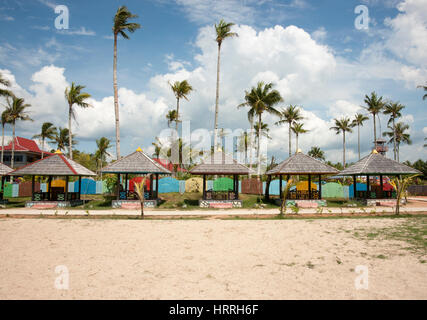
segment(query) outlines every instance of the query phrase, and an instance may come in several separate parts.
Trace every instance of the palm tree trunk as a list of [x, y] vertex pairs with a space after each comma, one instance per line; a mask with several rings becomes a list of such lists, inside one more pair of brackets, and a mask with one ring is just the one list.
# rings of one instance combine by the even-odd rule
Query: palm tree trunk
[[[250, 172], [252, 169], [252, 163], [253, 145], [253, 132], [254, 130], [253, 125], [253, 121], [251, 121], [250, 124], [251, 128], [250, 135], [250, 141], [249, 139], [250, 144], [249, 157], [249, 164]], [[250, 177], [250, 174], [247, 176]]]
[[361, 157], [360, 156], [360, 125], [358, 125], [358, 153], [359, 161]]
[[245, 132], [244, 137], [245, 141], [244, 139], [245, 156], [245, 165], [247, 164], [248, 160], [248, 147], [247, 132]]
[[291, 157], [291, 122], [289, 122], [289, 157]]
[[117, 159], [120, 159], [120, 137], [119, 116], [118, 96], [117, 79], [117, 34], [114, 34], [114, 48], [113, 69], [113, 76], [114, 98], [115, 119], [116, 137], [116, 149]]
[[13, 129], [13, 133], [12, 148], [11, 163], [11, 167], [13, 170], [14, 166], [14, 161], [15, 145], [15, 121], [12, 122]]
[[5, 127], [6, 126], [2, 125], [2, 146], [1, 159], [1, 163], [5, 162], [4, 161], [4, 131]]
[[[396, 160], [396, 155], [397, 157], [396, 152], [397, 154], [396, 145], [396, 141], [394, 137], [393, 141], [394, 147], [393, 152], [394, 150], [394, 160]], [[393, 117], [393, 134], [395, 138], [396, 136], [396, 131], [395, 120]]]
[[343, 168], [345, 169], [346, 162], [345, 161], [345, 153], [346, 149], [345, 144], [345, 131], [343, 131]]
[[377, 115], [373, 114], [374, 130], [374, 139], [375, 151], [377, 147], [377, 142], [376, 129], [376, 125], [375, 116]]
[[69, 108], [69, 117], [68, 121], [69, 137], [69, 156], [71, 160], [73, 159], [72, 148], [72, 130], [71, 126], [72, 110], [72, 106], [70, 103]]
[[[179, 114], [179, 98], [177, 98], [177, 109], [176, 109], [177, 111], [175, 123], [176, 125], [176, 130], [178, 134], [178, 130]], [[178, 135], [179, 137], [179, 134]]]
[[400, 162], [400, 144], [397, 144], [397, 161]]
[[217, 138], [218, 124], [219, 100], [219, 96], [220, 68], [220, 51], [221, 45], [222, 44], [218, 43], [218, 48], [217, 67], [217, 73], [216, 90], [216, 94], [215, 113], [214, 132], [214, 152], [217, 147]]
[[258, 163], [257, 172], [258, 177], [260, 180], [261, 166], [261, 159], [260, 146], [261, 128], [262, 121], [261, 120], [261, 114], [259, 114], [259, 122], [258, 133], [257, 150], [257, 159]]

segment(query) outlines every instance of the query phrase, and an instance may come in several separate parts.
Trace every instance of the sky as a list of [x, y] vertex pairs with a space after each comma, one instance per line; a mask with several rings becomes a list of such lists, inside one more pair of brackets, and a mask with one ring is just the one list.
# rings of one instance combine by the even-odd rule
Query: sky
[[[353, 117], [356, 112], [366, 113], [363, 101], [365, 94], [375, 91], [386, 100], [398, 101], [406, 106], [401, 122], [409, 123], [412, 145], [401, 145], [400, 160], [427, 159], [427, 149], [422, 146], [427, 135], [426, 100], [422, 100], [423, 90], [416, 86], [427, 83], [427, 0], [260, 0], [129, 0], [125, 1], [35, 0], [0, 0], [0, 73], [11, 82], [13, 92], [31, 104], [30, 112], [34, 122], [22, 122], [17, 125], [17, 135], [30, 138], [41, 130], [41, 123], [48, 121], [59, 127], [67, 127], [68, 112], [63, 90], [73, 82], [86, 86], [85, 91], [92, 95], [89, 109], [76, 108], [76, 121], [72, 124], [79, 150], [95, 152], [96, 140], [103, 136], [115, 141], [113, 94], [113, 51], [112, 20], [118, 7], [125, 4], [143, 27], [130, 35], [130, 40], [119, 39], [118, 44], [118, 75], [122, 155], [129, 154], [139, 147], [151, 154], [155, 137], [163, 134], [167, 126], [166, 113], [177, 105], [168, 82], [187, 80], [195, 90], [180, 105], [181, 119], [191, 126], [191, 132], [204, 129], [212, 132], [214, 121], [217, 48], [214, 26], [220, 19], [235, 23], [232, 30], [240, 36], [224, 40], [221, 50], [221, 73], [219, 111], [219, 127], [233, 130], [249, 128], [246, 109], [236, 107], [244, 101], [245, 92], [260, 81], [272, 82], [284, 99], [279, 110], [293, 103], [301, 107], [307, 133], [299, 137], [299, 148], [305, 153], [314, 145], [325, 151], [327, 160], [337, 162], [342, 160], [342, 136], [329, 129], [334, 123], [333, 118]], [[283, 161], [288, 155], [288, 129], [286, 125], [276, 126], [276, 116], [265, 115], [262, 120], [269, 125], [271, 140], [266, 141], [267, 155]], [[361, 129], [361, 154], [366, 156], [373, 147], [373, 122], [371, 116]], [[357, 161], [357, 130], [346, 135], [347, 161]], [[54, 12], [57, 5], [66, 5], [69, 13], [68, 29], [57, 29], [54, 22], [60, 14]], [[360, 20], [361, 11], [354, 10], [361, 5], [368, 10], [369, 21]], [[380, 121], [381, 132], [386, 131], [388, 118], [382, 115]], [[10, 128], [6, 128], [6, 135], [12, 134]], [[389, 158], [393, 156], [390, 145]], [[114, 156], [115, 148], [109, 151]]]

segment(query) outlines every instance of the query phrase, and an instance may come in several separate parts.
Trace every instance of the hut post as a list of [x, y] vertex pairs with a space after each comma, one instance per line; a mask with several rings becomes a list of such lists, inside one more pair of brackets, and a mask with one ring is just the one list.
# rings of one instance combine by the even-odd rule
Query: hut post
[[281, 200], [283, 195], [282, 194], [282, 176], [280, 173], [279, 178], [279, 197]]
[[49, 176], [48, 181], [48, 200], [51, 201], [51, 193], [52, 195], [51, 191], [51, 188], [52, 176]]
[[121, 199], [120, 198], [120, 173], [118, 173], [117, 176], [117, 200]]
[[378, 176], [380, 177], [380, 187], [381, 191], [380, 196], [381, 194], [381, 199], [384, 198], [383, 183], [383, 177], [382, 175]]
[[319, 196], [318, 195], [320, 201], [321, 198], [322, 200], [322, 186], [321, 175], [318, 176], [319, 188], [319, 194], [318, 192]]
[[203, 174], [203, 200], [206, 200], [206, 176], [207, 175]]
[[81, 184], [82, 178], [83, 177], [79, 176], [78, 185], [79, 183], [78, 192], [78, 200], [82, 199], [81, 198]]
[[154, 175], [152, 173], [150, 176], [150, 199], [153, 199], [153, 194], [154, 196], [153, 189], [153, 179]]
[[312, 195], [311, 182], [311, 176], [312, 175], [308, 174], [308, 189], [309, 195], [308, 195], [310, 200], [312, 199]]
[[367, 175], [367, 187], [366, 198], [369, 199], [370, 197], [370, 186], [369, 175]]
[[159, 194], [158, 192], [159, 188], [158, 190], [159, 186], [159, 175], [157, 172], [155, 176], [156, 176], [156, 199], [158, 199], [158, 194]]
[[128, 185], [128, 173], [126, 173], [125, 176], [125, 190], [126, 198], [127, 200]]
[[353, 185], [354, 199], [358, 198], [357, 197], [357, 184], [356, 175], [353, 175]]
[[69, 176], [66, 176], [65, 187], [65, 201], [68, 201], [68, 188]]
[[[32, 179], [32, 183], [31, 196], [31, 200], [34, 201], [35, 184], [35, 177], [33, 174]], [[2, 178], [2, 188], [3, 186], [3, 176]]]

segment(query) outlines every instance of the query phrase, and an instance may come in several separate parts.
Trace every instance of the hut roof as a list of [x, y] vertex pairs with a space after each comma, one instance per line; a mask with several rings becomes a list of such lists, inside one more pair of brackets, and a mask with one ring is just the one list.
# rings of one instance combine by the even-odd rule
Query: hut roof
[[346, 176], [357, 175], [373, 175], [386, 174], [390, 175], [411, 174], [420, 174], [421, 172], [406, 165], [400, 163], [394, 160], [388, 158], [380, 154], [374, 150], [374, 151], [354, 164], [345, 169], [340, 172], [340, 175]]
[[152, 173], [167, 174], [171, 174], [171, 172], [158, 163], [153, 160], [147, 155], [139, 148], [135, 152], [128, 155], [114, 162], [102, 169], [102, 173], [126, 173], [143, 174]]
[[246, 166], [238, 162], [231, 157], [227, 155], [221, 151], [217, 151], [212, 154], [204, 159], [201, 164], [197, 165], [192, 169], [190, 171], [191, 174], [207, 174], [211, 175], [222, 174], [228, 174], [247, 175], [253, 172]]
[[6, 175], [12, 171], [13, 171], [13, 169], [6, 165], [0, 162], [0, 176], [2, 176]]
[[303, 175], [310, 174], [336, 174], [340, 171], [310, 156], [306, 155], [301, 152], [297, 152], [297, 153], [288, 158], [266, 173], [267, 175], [286, 174], [291, 174]]
[[11, 172], [8, 174], [15, 176], [29, 175], [52, 176], [95, 176], [96, 174], [90, 170], [76, 162], [66, 157], [61, 153], [58, 152], [54, 154], [42, 159], [38, 160]]

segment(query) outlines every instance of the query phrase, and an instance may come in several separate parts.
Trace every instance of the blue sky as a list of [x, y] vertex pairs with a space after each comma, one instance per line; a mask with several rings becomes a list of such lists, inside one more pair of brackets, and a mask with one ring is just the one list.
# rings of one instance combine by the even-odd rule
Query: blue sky
[[[411, 125], [412, 146], [403, 146], [401, 159], [426, 158], [426, 152], [422, 147], [423, 139], [427, 134], [425, 107], [426, 102], [421, 99], [423, 92], [415, 86], [427, 80], [427, 72], [425, 44], [421, 39], [426, 33], [427, 18], [420, 8], [427, 8], [426, 0], [370, 0], [348, 1], [321, 0], [317, 1], [297, 0], [235, 0], [223, 1], [189, 0], [104, 1], [2, 0], [0, 4], [0, 68], [7, 77], [12, 77], [18, 91], [32, 103], [34, 124], [20, 124], [18, 134], [25, 136], [35, 134], [43, 121], [52, 121], [60, 126], [66, 126], [66, 104], [60, 98], [64, 86], [74, 81], [86, 85], [86, 91], [92, 94], [94, 109], [89, 111], [79, 111], [76, 132], [80, 150], [93, 151], [96, 139], [103, 135], [114, 138], [111, 103], [112, 89], [112, 19], [117, 8], [123, 4], [140, 17], [135, 20], [143, 26], [127, 40], [119, 40], [118, 78], [123, 97], [121, 111], [127, 113], [122, 120], [122, 148], [126, 155], [139, 145], [147, 149], [160, 130], [166, 128], [165, 113], [174, 106], [174, 98], [167, 85], [168, 81], [191, 79], [196, 90], [188, 101], [183, 102], [183, 119], [191, 121], [192, 128], [212, 128], [214, 96], [216, 46], [213, 35], [213, 24], [222, 18], [235, 23], [240, 38], [225, 41], [222, 58], [224, 62], [222, 73], [220, 126], [226, 128], [248, 127], [245, 113], [234, 107], [243, 101], [244, 92], [257, 80], [274, 81], [285, 99], [284, 105], [295, 103], [304, 107], [310, 132], [302, 137], [300, 143], [304, 152], [312, 145], [320, 145], [332, 161], [340, 161], [341, 140], [327, 129], [333, 118], [355, 113], [363, 102], [363, 95], [375, 90], [386, 98], [400, 101], [407, 106], [404, 120]], [[273, 138], [269, 143], [269, 154], [282, 159], [287, 153], [287, 141], [281, 138], [288, 129], [274, 126], [275, 119], [267, 116]], [[67, 5], [70, 15], [68, 31], [55, 30], [55, 5]], [[367, 5], [370, 19], [369, 30], [357, 30], [354, 25], [356, 5]], [[368, 141], [372, 130], [370, 121], [363, 129], [363, 150], [366, 154], [372, 146]], [[348, 143], [350, 161], [356, 160], [357, 139], [353, 134]], [[254, 47], [246, 46], [253, 41]]]

